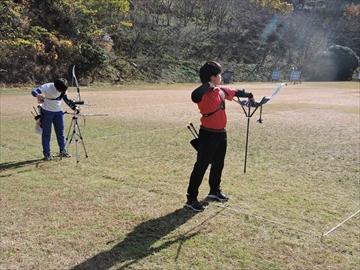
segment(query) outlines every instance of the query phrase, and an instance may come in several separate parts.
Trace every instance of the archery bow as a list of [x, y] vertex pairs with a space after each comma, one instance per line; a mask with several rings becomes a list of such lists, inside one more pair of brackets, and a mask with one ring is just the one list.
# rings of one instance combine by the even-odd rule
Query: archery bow
[[[233, 100], [241, 105], [243, 109], [246, 116], [247, 117], [252, 117], [252, 116], [259, 107], [260, 107], [260, 117], [258, 121], [260, 123], [262, 123], [261, 114], [262, 116], [262, 105], [265, 104], [275, 96], [276, 96], [282, 87], [287, 84], [281, 83], [273, 93], [271, 96], [267, 97], [263, 97], [261, 101], [259, 102], [253, 103], [249, 102], [246, 100], [241, 100], [238, 96], [237, 99], [233, 98]], [[252, 113], [246, 113], [244, 106], [245, 107], [249, 107], [247, 108], [254, 107], [254, 109]]]

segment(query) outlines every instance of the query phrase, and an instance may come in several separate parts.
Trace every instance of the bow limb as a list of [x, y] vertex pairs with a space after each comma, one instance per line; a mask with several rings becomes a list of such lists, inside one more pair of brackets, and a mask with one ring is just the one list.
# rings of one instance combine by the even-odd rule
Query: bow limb
[[74, 79], [76, 85], [77, 91], [77, 99], [80, 100], [81, 100], [80, 95], [80, 90], [77, 78], [75, 72], [75, 66], [74, 64], [72, 71], [72, 75]]
[[277, 95], [281, 88], [285, 85], [286, 85], [285, 83], [281, 83], [270, 97], [265, 97], [265, 99], [263, 103], [264, 104], [270, 100], [275, 96]]

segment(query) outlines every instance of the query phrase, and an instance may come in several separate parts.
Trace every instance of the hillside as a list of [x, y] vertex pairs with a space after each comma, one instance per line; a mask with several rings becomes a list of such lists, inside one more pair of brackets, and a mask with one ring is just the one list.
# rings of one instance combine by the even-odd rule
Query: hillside
[[301, 69], [304, 79], [310, 79], [313, 57], [335, 45], [340, 45], [351, 49], [358, 57], [360, 53], [360, 1], [315, 1], [305, 0], [283, 1], [278, 0], [266, 2], [258, 0], [199, 1], [191, 0], [154, 0], [150, 1], [134, 0], [128, 1], [124, 0], [100, 1], [89, 0], [23, 1], [5, 0], [0, 5], [0, 81], [5, 85], [28, 84], [39, 84], [61, 76], [71, 79], [71, 67], [76, 65], [80, 83], [84, 84], [105, 82], [113, 84], [156, 82], [198, 82], [197, 72], [201, 64], [207, 60], [217, 60], [223, 65], [224, 69], [232, 72], [234, 81], [261, 81], [270, 79], [271, 71], [275, 69], [281, 70], [283, 76], [287, 78], [293, 68]]

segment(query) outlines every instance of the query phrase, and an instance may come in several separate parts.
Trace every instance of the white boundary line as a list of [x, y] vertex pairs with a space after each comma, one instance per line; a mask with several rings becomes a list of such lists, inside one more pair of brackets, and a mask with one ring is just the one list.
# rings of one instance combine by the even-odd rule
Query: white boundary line
[[214, 204], [218, 207], [231, 210], [235, 212], [250, 216], [265, 221], [278, 225], [294, 230], [307, 234], [317, 237], [319, 237], [319, 235], [313, 232], [306, 231], [295, 227], [290, 226], [286, 224], [274, 221], [263, 217], [247, 213], [241, 211], [237, 209], [227, 206], [223, 206], [216, 204]]
[[360, 213], [360, 209], [355, 213], [353, 214], [342, 222], [337, 225], [333, 228], [327, 232], [322, 234], [322, 238], [323, 237], [329, 234], [342, 225], [349, 220], [355, 216]]

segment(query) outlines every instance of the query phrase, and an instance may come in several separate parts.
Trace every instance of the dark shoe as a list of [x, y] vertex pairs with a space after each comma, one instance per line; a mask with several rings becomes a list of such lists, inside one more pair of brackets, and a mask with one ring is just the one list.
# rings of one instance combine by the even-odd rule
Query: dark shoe
[[204, 206], [199, 203], [197, 199], [188, 199], [188, 200], [185, 205], [185, 206], [183, 207], [188, 208], [194, 211], [199, 212], [203, 211], [205, 209]]
[[59, 156], [62, 157], [70, 158], [72, 155], [68, 153], [66, 149], [65, 149], [61, 151]]
[[223, 194], [221, 190], [220, 190], [216, 192], [215, 193], [211, 192], [208, 194], [207, 198], [219, 201], [219, 202], [223, 202], [228, 201], [229, 198], [224, 194]]
[[44, 159], [45, 161], [49, 161], [53, 160], [53, 156], [49, 153], [44, 155]]

